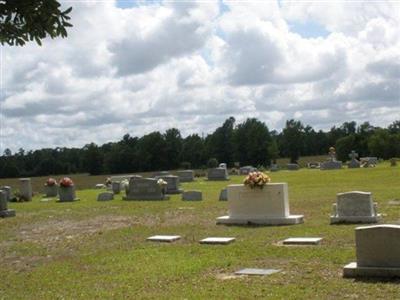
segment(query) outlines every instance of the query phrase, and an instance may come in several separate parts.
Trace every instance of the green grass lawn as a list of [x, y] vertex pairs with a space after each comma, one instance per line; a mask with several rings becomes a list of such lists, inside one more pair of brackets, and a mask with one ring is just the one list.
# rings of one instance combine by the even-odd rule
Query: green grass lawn
[[[252, 299], [256, 298], [291, 299], [400, 299], [400, 281], [356, 280], [342, 278], [342, 269], [344, 265], [355, 260], [354, 237], [354, 225], [329, 225], [329, 216], [338, 192], [356, 190], [371, 191], [385, 223], [400, 223], [400, 206], [390, 205], [389, 200], [400, 199], [400, 167], [391, 167], [385, 162], [374, 168], [325, 171], [302, 169], [298, 171], [283, 171], [270, 174], [274, 182], [288, 182], [291, 214], [304, 214], [305, 223], [300, 225], [247, 227], [215, 225], [216, 217], [227, 214], [227, 202], [217, 201], [220, 189], [231, 183], [240, 183], [244, 176], [231, 176], [230, 182], [208, 182], [198, 178], [196, 182], [182, 184], [184, 189], [197, 189], [203, 191], [203, 202], [183, 202], [177, 194], [167, 201], [122, 201], [122, 194], [108, 202], [96, 202], [97, 190], [79, 190], [77, 194], [81, 201], [72, 203], [40, 202], [39, 194], [29, 203], [10, 203], [9, 207], [16, 210], [18, 216], [0, 220], [0, 299], [137, 299], [150, 298], [173, 299]], [[298, 236], [323, 237], [323, 243], [318, 246], [285, 247], [276, 244], [283, 239]], [[233, 272], [245, 267], [282, 269], [281, 273], [263, 277], [231, 277]], [[234, 243], [224, 246], [199, 245], [198, 240], [210, 236], [231, 236], [237, 239]], [[177, 234], [182, 236], [181, 240], [171, 244], [146, 242], [146, 237], [157, 234]]]

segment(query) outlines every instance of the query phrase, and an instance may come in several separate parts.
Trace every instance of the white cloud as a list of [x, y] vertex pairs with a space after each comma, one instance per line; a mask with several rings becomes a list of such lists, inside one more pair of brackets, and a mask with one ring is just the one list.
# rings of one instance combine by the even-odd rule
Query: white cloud
[[[225, 10], [219, 11], [219, 1], [179, 2], [168, 1], [158, 4], [137, 6], [127, 9], [117, 8], [114, 1], [65, 2], [63, 6], [73, 5], [72, 28], [67, 39], [46, 40], [41, 48], [32, 43], [22, 47], [2, 47], [2, 91], [0, 99], [0, 150], [24, 148], [29, 149], [60, 146], [80, 147], [89, 142], [101, 143], [119, 140], [125, 133], [140, 136], [155, 130], [163, 131], [171, 127], [179, 128], [184, 135], [195, 133], [207, 133], [220, 126], [227, 117], [234, 116], [239, 123], [249, 117], [257, 117], [272, 129], [281, 129], [287, 119], [296, 118], [319, 129], [352, 120], [386, 126], [400, 116], [400, 59], [399, 4], [394, 2], [342, 2], [252, 1], [246, 2], [224, 1]], [[304, 38], [287, 24], [292, 21], [318, 23], [330, 33], [326, 37]]]

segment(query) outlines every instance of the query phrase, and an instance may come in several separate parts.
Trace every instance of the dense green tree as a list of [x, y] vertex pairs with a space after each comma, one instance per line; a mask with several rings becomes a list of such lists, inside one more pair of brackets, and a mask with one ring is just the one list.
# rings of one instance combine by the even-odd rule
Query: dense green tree
[[165, 152], [168, 158], [167, 162], [166, 163], [166, 168], [169, 170], [176, 169], [180, 166], [182, 149], [182, 138], [179, 130], [175, 128], [170, 128], [172, 129], [168, 129], [164, 135], [165, 142], [166, 146]]
[[185, 161], [190, 162], [192, 168], [199, 168], [204, 165], [205, 165], [206, 161], [205, 154], [205, 148], [204, 141], [200, 136], [196, 134], [192, 134], [183, 139], [183, 144], [182, 148], [181, 157], [182, 161]]
[[231, 117], [224, 121], [222, 126], [218, 128], [210, 135], [206, 139], [206, 146], [208, 157], [215, 157], [219, 162], [223, 162], [228, 164], [232, 164], [234, 157], [234, 144], [233, 140], [235, 119]]
[[165, 170], [167, 165], [167, 160], [169, 159], [166, 155], [166, 144], [163, 136], [160, 132], [156, 131], [146, 135], [139, 139], [138, 146], [139, 147], [138, 154], [140, 158], [139, 167], [140, 170], [144, 171], [161, 170]]
[[67, 21], [71, 19], [69, 15], [73, 7], [70, 7], [64, 11], [60, 10], [61, 4], [55, 0], [0, 0], [0, 15], [1, 19], [0, 26], [0, 41], [1, 45], [7, 44], [13, 46], [13, 45], [22, 46], [27, 42], [35, 40], [41, 46], [41, 40], [48, 36], [52, 38], [59, 37], [67, 37], [67, 33], [66, 28], [73, 26]]
[[351, 134], [351, 135], [343, 137], [337, 140], [335, 145], [336, 151], [337, 159], [343, 161], [347, 161], [352, 150], [356, 150], [356, 138], [354, 134]]
[[99, 148], [96, 144], [92, 143], [90, 143], [83, 148], [83, 154], [86, 170], [92, 175], [97, 175], [102, 173], [103, 169], [103, 156]]
[[281, 145], [280, 144], [281, 153], [285, 156], [290, 158], [291, 163], [297, 163], [300, 155], [303, 151], [304, 147], [304, 127], [302, 123], [298, 121], [292, 119], [287, 121], [286, 120], [286, 125], [282, 132]]

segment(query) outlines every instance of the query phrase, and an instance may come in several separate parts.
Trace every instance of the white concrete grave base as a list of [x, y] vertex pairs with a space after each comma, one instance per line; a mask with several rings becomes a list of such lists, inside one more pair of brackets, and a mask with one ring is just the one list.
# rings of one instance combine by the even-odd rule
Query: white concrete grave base
[[154, 235], [156, 236], [152, 236], [146, 239], [149, 241], [164, 242], [172, 242], [180, 239], [182, 237], [178, 235]]
[[282, 270], [272, 269], [262, 269], [250, 268], [246, 268], [235, 272], [235, 275], [269, 275], [280, 272]]
[[317, 245], [321, 242], [322, 238], [316, 237], [309, 237], [303, 238], [305, 237], [301, 237], [299, 238], [290, 238], [283, 240], [282, 244], [283, 243], [285, 245]]
[[303, 215], [290, 215], [287, 183], [270, 183], [265, 185], [262, 189], [258, 188], [252, 189], [242, 184], [229, 185], [227, 188], [228, 207], [229, 215], [220, 217], [216, 219], [217, 224], [231, 224], [244, 225], [248, 224], [265, 225], [291, 225], [303, 223]]
[[400, 267], [397, 268], [393, 267], [362, 267], [357, 265], [357, 262], [353, 262], [346, 265], [343, 269], [343, 277], [347, 278], [364, 277], [376, 277], [387, 278], [400, 277]]
[[236, 240], [232, 237], [209, 237], [202, 240], [200, 240], [200, 244], [228, 244]]

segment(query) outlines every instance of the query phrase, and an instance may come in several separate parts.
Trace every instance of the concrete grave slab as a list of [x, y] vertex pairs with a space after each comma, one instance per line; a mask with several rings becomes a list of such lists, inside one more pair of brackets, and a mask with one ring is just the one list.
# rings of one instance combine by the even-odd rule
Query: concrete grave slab
[[280, 272], [282, 270], [276, 269], [264, 269], [250, 268], [246, 268], [235, 272], [236, 275], [269, 275]]
[[182, 237], [178, 235], [154, 235], [156, 236], [152, 236], [146, 239], [149, 241], [164, 242], [173, 242], [180, 239]]
[[226, 244], [230, 244], [230, 243], [235, 241], [236, 239], [232, 237], [210, 237], [200, 240], [200, 244], [221, 244], [225, 245]]
[[322, 238], [318, 237], [298, 237], [296, 238], [289, 238], [282, 241], [283, 244], [286, 245], [317, 245], [321, 243]]

